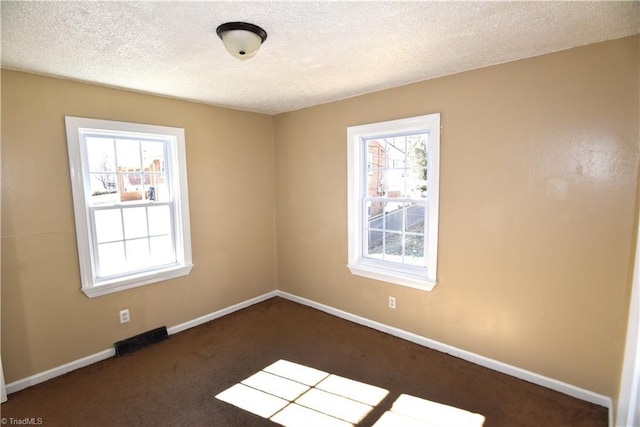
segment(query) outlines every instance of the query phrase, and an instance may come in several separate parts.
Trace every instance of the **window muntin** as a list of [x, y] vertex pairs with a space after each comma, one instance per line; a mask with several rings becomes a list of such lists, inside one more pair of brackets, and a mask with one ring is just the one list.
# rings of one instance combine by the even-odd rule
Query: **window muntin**
[[352, 273], [376, 279], [430, 290], [435, 284], [437, 261], [437, 238], [439, 154], [439, 113], [412, 118], [352, 127], [348, 127], [349, 181], [349, 267]]
[[67, 117], [67, 131], [82, 282], [82, 288], [90, 297], [188, 274], [191, 268], [190, 236], [188, 216], [188, 198], [186, 180], [186, 162], [184, 156], [184, 133], [183, 129], [99, 120]]

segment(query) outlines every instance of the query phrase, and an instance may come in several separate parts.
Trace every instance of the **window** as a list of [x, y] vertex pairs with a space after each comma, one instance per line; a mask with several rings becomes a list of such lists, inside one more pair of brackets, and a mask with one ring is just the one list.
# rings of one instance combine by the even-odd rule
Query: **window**
[[347, 132], [348, 144], [348, 237], [349, 253], [348, 268], [354, 274], [388, 282], [428, 290], [432, 290], [436, 283], [438, 225], [440, 115], [436, 113], [422, 116], [385, 122], [349, 127]]
[[184, 133], [184, 129], [72, 117], [66, 117], [67, 137], [82, 288], [89, 298], [189, 274], [192, 268]]

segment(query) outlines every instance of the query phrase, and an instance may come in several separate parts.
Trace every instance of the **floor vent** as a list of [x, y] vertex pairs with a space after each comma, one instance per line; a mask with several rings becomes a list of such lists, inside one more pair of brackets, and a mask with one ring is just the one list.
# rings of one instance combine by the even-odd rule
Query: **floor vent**
[[168, 339], [168, 335], [166, 326], [160, 327], [132, 337], [126, 339], [115, 343], [116, 356], [122, 356], [133, 352], [142, 348]]

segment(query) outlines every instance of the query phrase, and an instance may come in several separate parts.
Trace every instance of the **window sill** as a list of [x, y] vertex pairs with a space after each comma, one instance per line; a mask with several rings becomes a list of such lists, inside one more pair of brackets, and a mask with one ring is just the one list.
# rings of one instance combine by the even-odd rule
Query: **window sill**
[[352, 274], [376, 280], [408, 287], [431, 292], [438, 282], [423, 277], [380, 268], [361, 264], [349, 264], [348, 267]]
[[83, 287], [82, 290], [89, 298], [92, 298], [142, 286], [158, 282], [172, 279], [188, 275], [194, 264], [188, 264], [155, 271], [128, 276], [99, 283], [89, 287]]

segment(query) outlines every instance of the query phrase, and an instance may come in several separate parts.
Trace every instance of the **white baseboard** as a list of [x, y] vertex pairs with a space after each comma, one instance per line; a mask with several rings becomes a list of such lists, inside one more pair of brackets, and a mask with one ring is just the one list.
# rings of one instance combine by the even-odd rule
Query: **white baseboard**
[[[168, 333], [171, 335], [224, 316], [277, 296], [308, 306], [355, 323], [359, 324], [456, 357], [499, 372], [560, 392], [576, 398], [608, 408], [611, 417], [612, 401], [609, 397], [504, 363], [464, 350], [409, 332], [362, 317], [285, 292], [276, 290], [178, 325], [168, 328]], [[7, 394], [13, 393], [72, 371], [115, 356], [115, 348], [110, 348], [20, 380], [15, 381], [6, 385]]]
[[46, 381], [83, 367], [85, 367], [109, 358], [115, 356], [115, 348], [111, 348], [99, 352], [51, 369], [20, 380], [15, 381], [6, 385], [6, 389], [7, 395]]
[[[110, 348], [99, 352], [34, 375], [26, 378], [15, 381], [6, 385], [6, 393], [10, 394], [54, 378], [75, 370], [109, 358], [115, 356], [115, 348]], [[262, 295], [192, 320], [169, 328], [167, 330], [169, 335], [171, 335], [202, 324], [274, 297], [277, 295], [276, 290]]]
[[248, 307], [274, 297], [277, 296], [277, 291], [273, 291], [234, 305], [183, 323], [172, 327], [168, 328], [168, 334], [171, 335], [202, 324]]
[[337, 309], [311, 300], [278, 290], [276, 294], [280, 297], [308, 306], [333, 315], [409, 341], [459, 358], [476, 364], [568, 395], [595, 404], [608, 408], [611, 415], [612, 401], [609, 397], [547, 377], [458, 348], [415, 334]]

